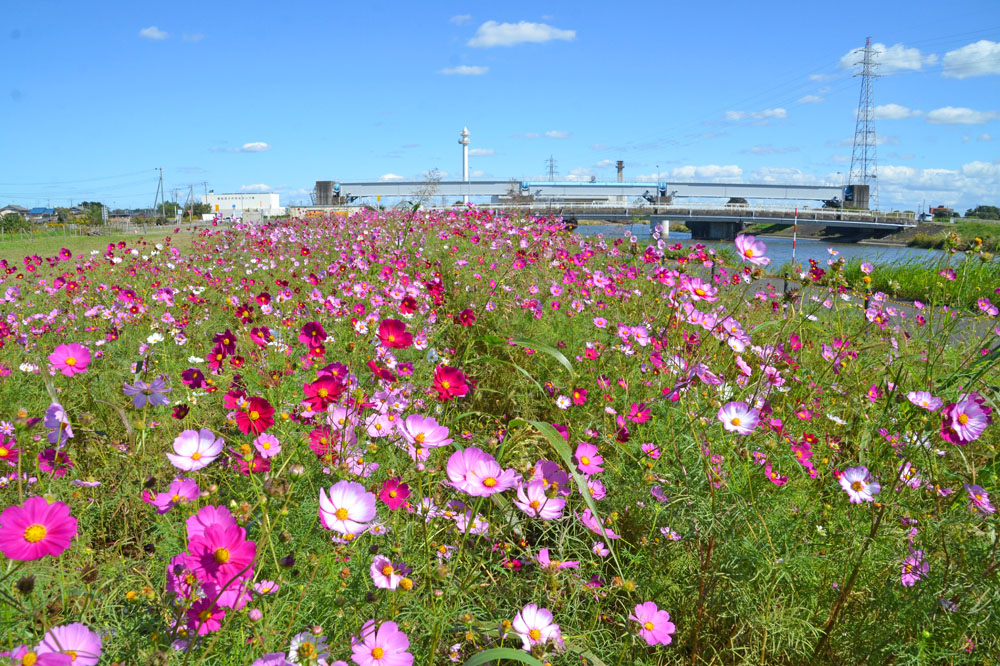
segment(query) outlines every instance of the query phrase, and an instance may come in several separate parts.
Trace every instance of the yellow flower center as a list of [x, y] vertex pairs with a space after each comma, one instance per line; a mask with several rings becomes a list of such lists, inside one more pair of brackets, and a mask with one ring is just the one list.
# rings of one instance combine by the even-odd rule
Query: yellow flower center
[[37, 657], [36, 653], [28, 651], [24, 654], [21, 659], [21, 663], [25, 666], [34, 666], [37, 661]]
[[63, 653], [71, 656], [71, 661], [75, 661], [77, 656], [77, 652], [74, 650], [67, 650]]
[[382, 575], [387, 576], [391, 576], [394, 572], [394, 568], [390, 565], [386, 565], [381, 568]]
[[982, 501], [983, 497], [983, 496], [979, 494], [975, 494], [974, 497], [976, 501]]
[[650, 621], [646, 621], [643, 625], [644, 629], [648, 631], [652, 631], [655, 627], [654, 623]]
[[212, 614], [210, 610], [204, 610], [199, 613], [198, 618], [202, 623], [206, 622], [210, 619]]
[[320, 388], [317, 393], [319, 397], [324, 398], [328, 397], [328, 390], [324, 388]]
[[316, 652], [314, 644], [307, 642], [299, 646], [297, 653], [297, 656], [304, 659], [309, 660], [314, 656]]
[[447, 552], [447, 547], [446, 545], [442, 545], [438, 547], [438, 551], [442, 554], [446, 554]]
[[10, 450], [5, 447], [0, 446], [0, 458], [5, 457], [10, 454]]
[[963, 413], [958, 416], [957, 420], [959, 424], [963, 426], [967, 424], [969, 420], [969, 416], [968, 415]]
[[221, 361], [223, 358], [223, 354], [219, 353], [216, 357], [217, 361]]
[[528, 631], [528, 635], [532, 640], [536, 641], [540, 640], [541, 636], [541, 630], [534, 628]]
[[72, 367], [76, 365], [77, 361], [74, 357], [67, 357], [65, 360], [65, 364]]
[[585, 456], [582, 456], [580, 460], [583, 465], [589, 465], [590, 461], [589, 457]]
[[43, 525], [35, 523], [31, 525], [24, 531], [24, 539], [30, 543], [36, 543], [44, 539], [47, 534], [47, 530]]
[[907, 573], [911, 573], [912, 569], [913, 568], [911, 564], [908, 563], [904, 565], [904, 571]]
[[178, 494], [174, 494], [171, 498], [171, 502], [176, 503], [178, 503], [181, 499], [182, 498]]
[[531, 509], [535, 509], [537, 510], [540, 506], [540, 502], [537, 500], [532, 500], [529, 505]]
[[249, 413], [249, 417], [251, 421], [255, 421], [259, 419], [260, 415], [258, 411], [254, 410]]
[[266, 450], [268, 450], [271, 448], [271, 444], [266, 441], [261, 442], [261, 447]]
[[413, 585], [413, 581], [409, 578], [404, 577], [400, 581], [400, 586], [404, 591], [408, 591], [412, 589]]
[[701, 288], [697, 288], [696, 290], [695, 288], [695, 293], [700, 296], [704, 296], [706, 294], [705, 290]]
[[395, 498], [398, 496], [398, 492], [395, 490], [390, 490], [388, 494], [390, 498]]
[[747, 249], [745, 252], [745, 256], [748, 258], [752, 258], [754, 256], [754, 252], [753, 249]]
[[224, 341], [223, 341], [226, 346], [230, 345], [230, 340], [229, 338], [225, 338]]
[[195, 461], [197, 461], [201, 459], [202, 455], [200, 452], [196, 451], [191, 455], [191, 459]]
[[393, 334], [389, 334], [388, 337], [388, 341], [393, 342], [395, 341], [395, 337]]
[[383, 658], [385, 654], [385, 650], [381, 647], [376, 647], [371, 651], [371, 656], [375, 659], [379, 660]]
[[862, 491], [864, 487], [863, 483], [859, 481], [854, 481], [856, 482], [851, 483], [851, 487], [854, 491], [858, 492]]
[[491, 488], [497, 485], [497, 480], [492, 477], [488, 477], [483, 480], [483, 485], [489, 488]]
[[224, 548], [219, 548], [214, 552], [213, 557], [214, 561], [218, 564], [223, 564], [227, 563], [230, 559], [230, 554], [228, 550]]
[[446, 389], [450, 388], [450, 382], [446, 380], [444, 380], [441, 382], [441, 386]]
[[345, 508], [338, 508], [334, 514], [337, 519], [343, 521], [347, 519], [349, 514], [348, 510]]
[[738, 427], [741, 423], [741, 420], [737, 417], [735, 417], [731, 419], [731, 425]]
[[426, 434], [424, 433], [418, 433], [418, 434], [414, 436], [414, 441], [419, 444], [423, 444], [425, 442], [426, 438]]

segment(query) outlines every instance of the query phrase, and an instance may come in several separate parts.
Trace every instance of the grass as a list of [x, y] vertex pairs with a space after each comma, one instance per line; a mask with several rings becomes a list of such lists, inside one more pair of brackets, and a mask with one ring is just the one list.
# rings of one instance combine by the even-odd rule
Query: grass
[[131, 248], [137, 241], [145, 241], [153, 244], [162, 242], [169, 236], [172, 240], [172, 244], [183, 250], [189, 248], [193, 239], [197, 237], [199, 232], [187, 230], [182, 226], [180, 233], [174, 233], [175, 226], [153, 227], [146, 232], [126, 233], [112, 233], [100, 236], [72, 235], [65, 236], [57, 233], [34, 234], [29, 237], [9, 237], [0, 243], [0, 259], [12, 264], [19, 264], [25, 256], [37, 255], [43, 257], [56, 256], [63, 247], [69, 249], [76, 255], [88, 255], [93, 251], [103, 252], [110, 243], [127, 242]]

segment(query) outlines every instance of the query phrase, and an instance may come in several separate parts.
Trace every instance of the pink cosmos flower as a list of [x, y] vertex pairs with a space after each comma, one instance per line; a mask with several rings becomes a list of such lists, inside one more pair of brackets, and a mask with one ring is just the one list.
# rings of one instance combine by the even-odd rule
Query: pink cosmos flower
[[979, 438], [992, 421], [990, 414], [992, 410], [985, 405], [985, 400], [976, 393], [961, 395], [959, 401], [945, 407], [942, 411], [942, 421], [941, 434], [942, 438], [951, 443], [958, 445], [965, 445]]
[[370, 569], [370, 575], [376, 588], [394, 590], [398, 588], [401, 581], [409, 574], [409, 569], [403, 564], [399, 562], [393, 562], [387, 558], [381, 555], [376, 555], [373, 559]]
[[404, 483], [397, 477], [385, 481], [382, 489], [379, 495], [379, 499], [386, 504], [389, 509], [396, 510], [405, 504], [410, 492], [408, 485]]
[[579, 561], [565, 561], [550, 559], [549, 548], [542, 548], [539, 552], [536, 558], [539, 564], [543, 568], [547, 568], [551, 567], [558, 570], [571, 568], [574, 569], [579, 569]]
[[993, 514], [996, 510], [995, 506], [991, 504], [987, 491], [979, 485], [971, 484], [965, 484], [964, 487], [970, 498], [969, 508], [974, 508], [979, 511], [982, 516]]
[[291, 666], [291, 662], [288, 662], [283, 653], [269, 653], [254, 662], [251, 666]]
[[241, 578], [248, 578], [252, 573], [251, 566], [256, 556], [256, 542], [246, 540], [245, 530], [237, 526], [224, 526], [213, 524], [207, 527], [203, 535], [189, 539], [188, 550], [190, 556], [188, 560], [190, 567], [201, 580], [221, 583], [227, 583], [237, 575]]
[[935, 411], [941, 407], [943, 403], [942, 399], [932, 396], [928, 391], [912, 391], [907, 394], [907, 399], [914, 405], [930, 411]]
[[415, 448], [430, 449], [445, 446], [451, 443], [452, 439], [448, 438], [449, 429], [441, 425], [432, 417], [413, 414], [402, 421], [398, 422], [397, 429], [402, 438]]
[[744, 234], [739, 234], [735, 240], [735, 244], [737, 251], [745, 262], [747, 261], [757, 266], [765, 266], [770, 264], [771, 260], [765, 256], [766, 250], [766, 245], [762, 242], [758, 240], [752, 235]]
[[511, 625], [513, 630], [522, 640], [522, 648], [530, 653], [534, 645], [543, 645], [552, 640], [558, 644], [562, 643], [561, 631], [558, 624], [554, 624], [552, 612], [545, 608], [540, 608], [534, 604], [529, 604], [517, 613]]
[[165, 514], [177, 505], [192, 502], [198, 498], [200, 490], [196, 483], [192, 480], [184, 477], [176, 477], [165, 492], [154, 494], [147, 490], [143, 492], [142, 500], [155, 506], [158, 514]]
[[408, 652], [409, 642], [408, 637], [398, 629], [398, 625], [391, 621], [384, 622], [376, 629], [374, 620], [369, 620], [363, 626], [359, 637], [352, 637], [352, 660], [359, 666], [412, 666], [414, 657]]
[[405, 324], [401, 321], [394, 319], [385, 319], [379, 324], [378, 333], [379, 340], [383, 347], [398, 349], [405, 349], [411, 346], [413, 341], [413, 337], [411, 333], [407, 332]]
[[205, 467], [215, 460], [221, 453], [224, 447], [224, 441], [207, 428], [203, 428], [198, 431], [192, 430], [186, 430], [180, 433], [173, 442], [174, 454], [169, 453], [165, 454], [174, 466], [184, 471], [196, 471]]
[[671, 644], [672, 640], [671, 634], [675, 632], [675, 626], [670, 620], [668, 611], [658, 609], [656, 602], [649, 601], [636, 606], [633, 614], [629, 614], [629, 619], [640, 623], [639, 634], [650, 646]]
[[881, 488], [880, 484], [872, 479], [869, 470], [863, 466], [859, 466], [846, 469], [841, 475], [839, 481], [840, 485], [848, 492], [851, 503], [870, 502], [874, 500], [874, 495], [879, 493]]
[[457, 489], [473, 496], [486, 496], [502, 492], [515, 486], [519, 477], [514, 469], [503, 470], [492, 456], [475, 447], [454, 452], [449, 458], [446, 469], [449, 478]]
[[603, 461], [603, 457], [599, 455], [597, 446], [582, 441], [577, 447], [574, 455], [578, 463], [578, 467], [582, 473], [588, 476], [592, 474], [599, 473], [605, 471], [600, 466]]
[[221, 623], [225, 616], [225, 611], [220, 607], [210, 598], [205, 598], [197, 601], [187, 610], [187, 627], [201, 636], [217, 631], [221, 628]]
[[911, 550], [910, 556], [905, 559], [902, 565], [901, 572], [901, 582], [904, 587], [912, 587], [920, 580], [926, 576], [929, 570], [929, 563], [925, 560], [923, 551], [919, 550]]
[[96, 666], [102, 653], [102, 641], [99, 635], [91, 630], [86, 626], [78, 622], [70, 624], [54, 627], [46, 633], [37, 649], [39, 655], [60, 653], [70, 656], [72, 666]]
[[21, 645], [10, 652], [0, 652], [0, 657], [9, 657], [12, 661], [12, 666], [69, 666], [73, 663], [71, 655], [59, 653], [53, 653], [41, 654], [25, 645]]
[[37, 560], [47, 555], [58, 556], [70, 546], [72, 538], [77, 534], [77, 520], [71, 516], [68, 505], [61, 502], [48, 503], [43, 497], [31, 497], [25, 500], [23, 506], [8, 506], [0, 515], [0, 552], [9, 559], [20, 561]]
[[376, 496], [366, 490], [360, 482], [340, 481], [330, 487], [328, 493], [320, 488], [319, 501], [319, 514], [323, 527], [345, 535], [357, 535], [366, 529], [368, 523], [376, 516]]
[[215, 506], [210, 505], [202, 507], [196, 514], [189, 517], [186, 521], [186, 528], [188, 540], [198, 537], [204, 536], [206, 529], [212, 525], [219, 525], [225, 528], [236, 527], [237, 525], [228, 508], [224, 506]]
[[759, 418], [758, 410], [749, 408], [747, 404], [743, 402], [730, 402], [720, 408], [717, 415], [726, 430], [730, 432], [734, 432], [741, 435], [747, 435], [751, 434], [758, 424]]
[[77, 343], [73, 343], [66, 345], [60, 345], [56, 347], [48, 359], [53, 366], [63, 374], [68, 377], [85, 372], [89, 364], [91, 358], [89, 349]]
[[269, 434], [261, 434], [254, 440], [253, 445], [262, 457], [266, 459], [270, 458], [281, 452], [281, 443], [277, 438]]
[[531, 517], [546, 520], [557, 519], [561, 517], [566, 500], [560, 497], [548, 497], [545, 491], [545, 480], [537, 479], [526, 484], [522, 482], [517, 489], [517, 498], [513, 502], [517, 507]]
[[583, 525], [596, 534], [611, 540], [620, 538], [620, 535], [614, 533], [610, 527], [603, 526], [597, 518], [591, 512], [589, 508], [581, 514], [576, 516]]

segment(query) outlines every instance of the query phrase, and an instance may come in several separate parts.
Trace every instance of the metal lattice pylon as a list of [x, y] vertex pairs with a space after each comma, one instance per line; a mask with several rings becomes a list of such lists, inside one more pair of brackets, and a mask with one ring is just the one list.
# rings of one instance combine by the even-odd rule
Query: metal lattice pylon
[[868, 37], [864, 48], [858, 51], [864, 57], [855, 65], [862, 64], [862, 71], [853, 76], [862, 76], [862, 84], [860, 93], [851, 163], [848, 183], [854, 185], [869, 185], [869, 209], [878, 210], [876, 137], [875, 130], [873, 82], [879, 76], [874, 72], [878, 64], [875, 60], [875, 50], [870, 43], [872, 38]]

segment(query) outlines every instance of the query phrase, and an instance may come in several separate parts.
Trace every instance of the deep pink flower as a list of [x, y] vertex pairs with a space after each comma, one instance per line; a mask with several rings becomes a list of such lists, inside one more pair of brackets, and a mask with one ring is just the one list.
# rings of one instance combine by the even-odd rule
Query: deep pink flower
[[274, 409], [265, 398], [253, 397], [249, 399], [246, 410], [237, 411], [236, 419], [238, 428], [245, 434], [259, 435], [274, 425]]
[[244, 579], [252, 574], [252, 564], [256, 556], [256, 542], [246, 540], [245, 530], [237, 526], [223, 526], [219, 524], [213, 524], [206, 527], [203, 535], [191, 538], [188, 545], [189, 563], [192, 569], [200, 579], [225, 584], [238, 575]]
[[574, 455], [578, 462], [578, 466], [581, 472], [587, 476], [604, 471], [600, 466], [603, 461], [603, 457], [598, 453], [598, 449], [595, 445], [583, 442], [579, 442]]
[[56, 369], [66, 376], [71, 377], [86, 371], [91, 358], [89, 349], [77, 343], [70, 343], [70, 344], [57, 346], [49, 356], [48, 359]]
[[70, 546], [72, 538], [77, 534], [77, 520], [71, 516], [68, 505], [61, 502], [49, 503], [41, 497], [29, 497], [22, 506], [8, 506], [0, 515], [0, 550], [8, 559], [21, 561], [36, 560], [48, 555], [58, 556]]
[[199, 636], [218, 631], [221, 627], [221, 622], [225, 616], [225, 611], [221, 608], [210, 598], [205, 598], [197, 601], [187, 610], [187, 615], [188, 619], [187, 624], [188, 629], [195, 631]]
[[398, 629], [398, 625], [391, 621], [384, 622], [376, 629], [374, 620], [366, 621], [361, 630], [360, 637], [352, 637], [352, 660], [359, 666], [412, 666], [414, 657], [408, 652], [409, 644], [408, 637]]
[[670, 620], [669, 612], [658, 609], [656, 603], [651, 601], [636, 605], [634, 613], [629, 615], [629, 619], [640, 623], [639, 634], [650, 646], [671, 644], [672, 640], [671, 634], [675, 632], [675, 626]]
[[596, 534], [611, 540], [620, 538], [620, 535], [616, 534], [610, 527], [603, 526], [596, 516], [594, 516], [588, 507], [582, 514], [577, 515], [578, 520], [587, 528]]
[[961, 396], [958, 402], [947, 406], [941, 411], [942, 416], [941, 437], [950, 443], [958, 445], [965, 445], [979, 438], [988, 426], [992, 423], [991, 408], [986, 405], [984, 399], [976, 393]]
[[766, 245], [762, 242], [758, 240], [752, 235], [740, 234], [735, 238], [735, 246], [742, 259], [751, 263], [757, 266], [765, 266], [770, 264], [771, 260], [765, 256], [766, 250]]
[[198, 537], [204, 536], [206, 529], [212, 525], [219, 525], [225, 528], [236, 527], [237, 525], [228, 508], [224, 506], [215, 506], [209, 505], [201, 508], [198, 512], [187, 519], [186, 522], [187, 536], [189, 540]]
[[460, 370], [444, 365], [436, 367], [433, 382], [433, 387], [438, 393], [438, 399], [442, 401], [446, 401], [467, 395], [469, 390], [465, 375]]
[[379, 340], [383, 347], [397, 349], [405, 349], [411, 346], [413, 342], [413, 337], [411, 333], [407, 332], [405, 324], [401, 321], [394, 319], [385, 319], [379, 324], [378, 333]]
[[404, 483], [397, 477], [385, 481], [379, 495], [379, 499], [386, 504], [389, 509], [396, 510], [405, 504], [410, 492], [408, 485]]

